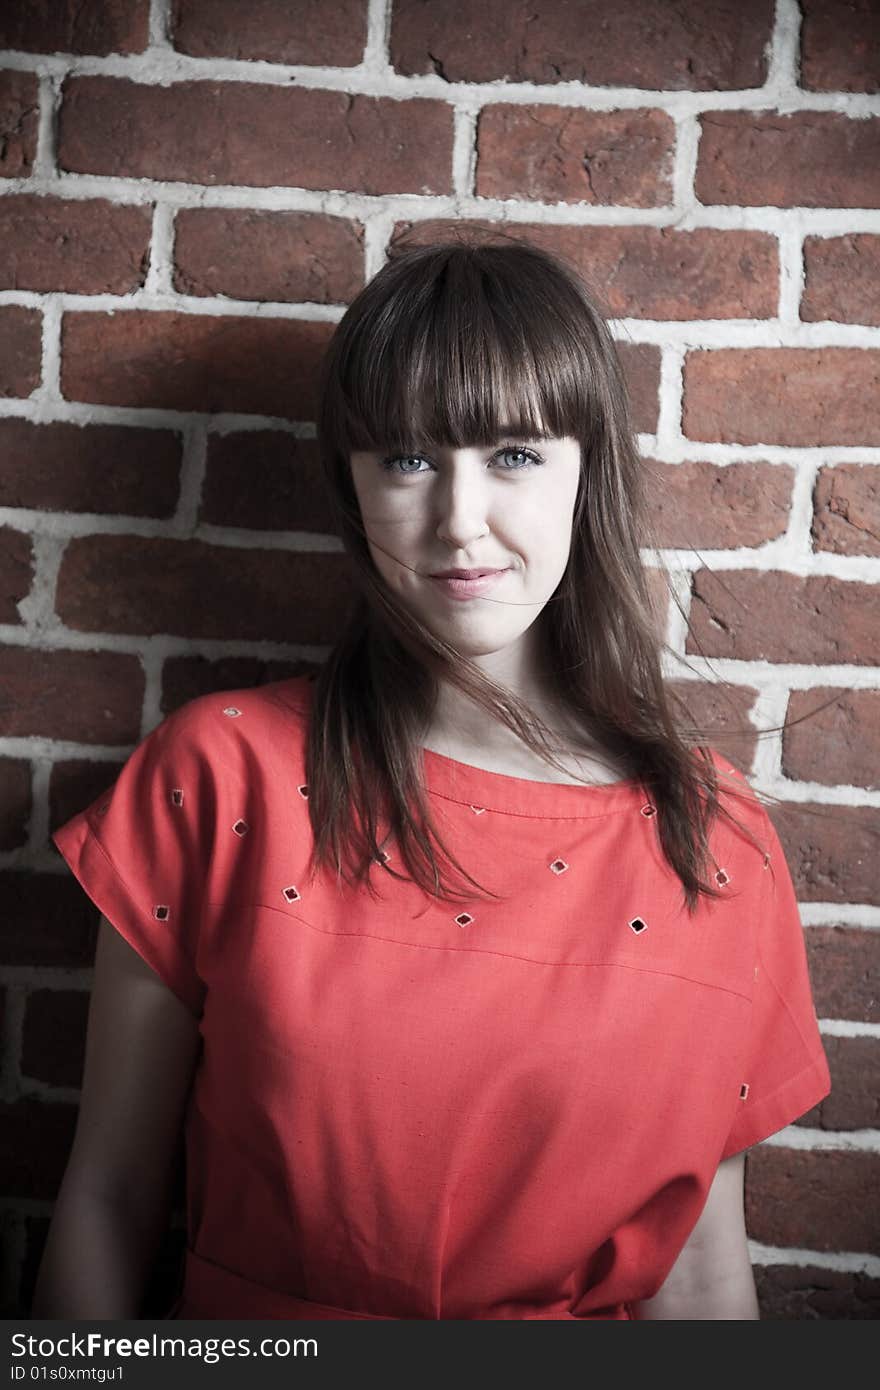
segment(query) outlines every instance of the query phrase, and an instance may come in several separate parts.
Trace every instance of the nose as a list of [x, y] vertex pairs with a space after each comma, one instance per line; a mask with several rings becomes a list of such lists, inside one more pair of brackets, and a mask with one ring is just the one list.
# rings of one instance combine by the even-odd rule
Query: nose
[[466, 550], [474, 540], [486, 534], [489, 530], [487, 510], [488, 506], [488, 492], [479, 461], [463, 458], [455, 461], [440, 480], [436, 493], [438, 510], [436, 533], [439, 538], [455, 549]]

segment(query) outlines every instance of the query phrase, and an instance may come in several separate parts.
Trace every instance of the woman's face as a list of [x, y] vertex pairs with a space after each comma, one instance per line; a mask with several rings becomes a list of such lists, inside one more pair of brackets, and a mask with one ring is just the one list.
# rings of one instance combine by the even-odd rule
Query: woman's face
[[[433, 632], [470, 658], [505, 652], [520, 643], [557, 587], [568, 561], [580, 466], [580, 446], [574, 438], [531, 439], [506, 434], [490, 446], [427, 449], [408, 454], [356, 452], [351, 455], [353, 481], [370, 550], [377, 569], [399, 600]], [[444, 581], [437, 574], [454, 569], [502, 571], [484, 579]]]

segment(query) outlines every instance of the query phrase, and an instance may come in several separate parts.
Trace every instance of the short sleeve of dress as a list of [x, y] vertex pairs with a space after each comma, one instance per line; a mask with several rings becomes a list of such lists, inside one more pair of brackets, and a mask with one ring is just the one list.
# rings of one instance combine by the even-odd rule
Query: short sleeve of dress
[[168, 716], [131, 754], [111, 788], [53, 833], [52, 840], [83, 889], [111, 923], [197, 1018], [201, 1016], [205, 993], [196, 962], [215, 819], [214, 779], [199, 730], [204, 722], [196, 699]]
[[721, 1155], [723, 1159], [757, 1143], [791, 1123], [830, 1093], [831, 1081], [812, 996], [804, 935], [791, 875], [778, 834], [767, 816], [762, 830], [769, 857], [765, 867], [757, 868], [764, 881], [755, 936], [753, 997], [739, 1108]]

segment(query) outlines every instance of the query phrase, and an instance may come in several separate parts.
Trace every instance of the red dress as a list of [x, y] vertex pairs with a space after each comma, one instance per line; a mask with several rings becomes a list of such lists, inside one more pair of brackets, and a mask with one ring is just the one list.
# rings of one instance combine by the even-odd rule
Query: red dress
[[444, 903], [373, 868], [379, 898], [338, 885], [332, 872], [306, 877], [310, 841], [303, 744], [313, 686], [302, 677], [196, 698], [166, 718], [132, 753], [111, 790], [56, 831], [53, 840], [90, 898], [200, 1021], [203, 1042], [186, 1115], [188, 1244], [183, 1290], [171, 1317], [470, 1319], [622, 1319], [659, 1289], [698, 1219], [719, 1161], [787, 1126], [830, 1092], [830, 1077], [815, 1014], [795, 893], [776, 831], [745, 781], [728, 802], [763, 843], [760, 851], [726, 822], [715, 820], [711, 843], [724, 896], [687, 917], [679, 881], [661, 854], [655, 811], [638, 781], [591, 787], [536, 782], [478, 769], [426, 750], [425, 780], [444, 840], [481, 883], [503, 895], [497, 902]]

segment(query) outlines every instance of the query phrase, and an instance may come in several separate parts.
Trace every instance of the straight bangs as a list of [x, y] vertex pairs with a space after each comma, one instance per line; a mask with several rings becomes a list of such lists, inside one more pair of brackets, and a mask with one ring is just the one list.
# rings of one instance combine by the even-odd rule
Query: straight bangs
[[461, 245], [419, 247], [400, 262], [390, 261], [360, 294], [352, 321], [341, 320], [324, 385], [321, 431], [330, 452], [347, 461], [350, 451], [406, 451], [420, 448], [484, 446], [511, 435], [532, 439], [574, 437], [589, 447], [591, 427], [599, 412], [592, 362], [596, 346], [585, 339], [583, 304], [574, 279], [535, 275], [532, 250], [514, 246], [480, 247], [478, 255], [463, 254]]

